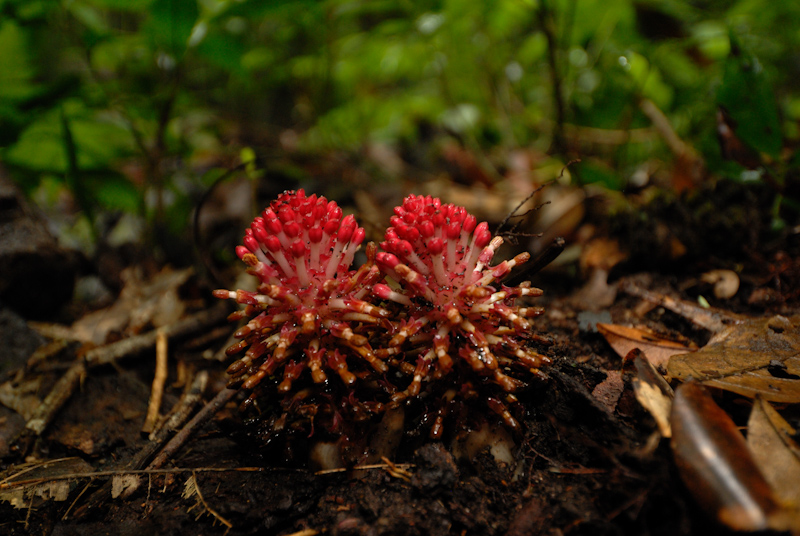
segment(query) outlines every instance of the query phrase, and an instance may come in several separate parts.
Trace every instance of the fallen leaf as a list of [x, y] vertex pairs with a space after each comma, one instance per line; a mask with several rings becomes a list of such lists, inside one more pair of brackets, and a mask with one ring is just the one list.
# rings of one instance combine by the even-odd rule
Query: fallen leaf
[[63, 458], [41, 462], [37, 462], [15, 466], [0, 475], [0, 501], [9, 502], [15, 509], [35, 507], [49, 500], [64, 501], [68, 498], [69, 492], [79, 484], [77, 478], [67, 478], [71, 475], [85, 473], [92, 470], [91, 465], [79, 458]]
[[8, 380], [0, 385], [0, 404], [15, 411], [21, 415], [27, 420], [31, 418], [41, 403], [41, 399], [36, 395], [41, 391], [42, 385], [42, 379], [40, 375], [34, 378], [24, 380], [18, 383], [13, 380]]
[[770, 318], [749, 319], [721, 330], [700, 350], [691, 354], [677, 355], [671, 358], [667, 367], [668, 374], [674, 378], [685, 380], [691, 377], [705, 385], [727, 390], [749, 397], [759, 395], [769, 401], [787, 403], [800, 402], [800, 316], [786, 317], [778, 315]]
[[135, 490], [139, 485], [141, 480], [140, 475], [130, 474], [122, 474], [113, 476], [112, 481], [111, 497], [115, 499], [119, 497], [124, 493]]
[[767, 402], [760, 398], [756, 398], [748, 423], [747, 441], [756, 463], [778, 498], [786, 506], [800, 513], [800, 447], [792, 438], [797, 431]]
[[661, 374], [657, 371], [651, 362], [641, 355], [637, 355], [633, 360], [637, 375], [632, 381], [636, 399], [654, 418], [662, 436], [668, 438], [672, 435], [670, 420], [670, 415], [674, 393], [672, 389]]
[[697, 347], [693, 342], [683, 338], [668, 338], [644, 326], [631, 327], [613, 324], [598, 323], [596, 327], [612, 347], [621, 357], [625, 357], [633, 349], [640, 349], [655, 367], [664, 367], [673, 355], [696, 351]]
[[194, 271], [190, 268], [176, 271], [166, 267], [151, 279], [144, 282], [135, 270], [124, 271], [125, 286], [114, 304], [107, 308], [87, 314], [72, 325], [75, 339], [99, 345], [105, 343], [109, 334], [113, 332], [123, 332], [137, 335], [151, 325], [156, 328], [174, 323], [182, 316], [185, 307], [177, 292], [180, 286], [184, 284]]
[[627, 259], [629, 255], [623, 251], [618, 241], [614, 239], [603, 237], [596, 237], [585, 244], [581, 254], [579, 264], [583, 272], [588, 272], [598, 267], [606, 272], [621, 262]]
[[770, 487], [750, 454], [746, 442], [733, 421], [716, 403], [704, 387], [695, 382], [687, 382], [677, 389], [671, 415], [672, 433], [671, 448], [682, 479], [699, 504], [719, 521], [733, 530], [746, 531], [773, 529], [784, 530], [784, 512], [774, 498]]

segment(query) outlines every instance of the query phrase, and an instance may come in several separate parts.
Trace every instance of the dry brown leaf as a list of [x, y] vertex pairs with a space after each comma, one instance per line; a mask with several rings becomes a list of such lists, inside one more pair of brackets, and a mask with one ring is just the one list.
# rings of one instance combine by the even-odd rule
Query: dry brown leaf
[[139, 486], [141, 479], [140, 475], [130, 474], [122, 474], [113, 476], [112, 481], [112, 487], [111, 494], [112, 498], [116, 499], [126, 492], [135, 490]]
[[31, 418], [41, 403], [41, 399], [37, 395], [41, 391], [42, 381], [42, 377], [38, 376], [31, 379], [26, 379], [21, 382], [17, 383], [12, 379], [0, 384], [0, 404], [15, 411], [21, 415], [27, 420]]
[[717, 333], [705, 347], [695, 353], [675, 356], [670, 360], [667, 369], [670, 376], [684, 380], [691, 377], [706, 385], [731, 391], [749, 397], [761, 396], [766, 400], [785, 403], [800, 403], [800, 316], [787, 317], [779, 316], [768, 318], [751, 319], [728, 327]]
[[687, 339], [667, 338], [644, 326], [631, 327], [613, 324], [606, 324], [598, 323], [596, 327], [612, 347], [621, 357], [625, 357], [633, 349], [640, 349], [655, 367], [664, 367], [672, 355], [696, 351], [697, 347], [693, 342]]
[[637, 374], [632, 381], [636, 398], [639, 402], [654, 418], [662, 436], [668, 438], [672, 435], [670, 416], [674, 394], [673, 390], [664, 378], [646, 358], [641, 355], [635, 355], [634, 364]]
[[671, 448], [682, 479], [700, 505], [724, 524], [734, 530], [746, 531], [763, 530], [770, 528], [780, 530], [785, 528], [784, 511], [775, 500], [769, 485], [760, 472], [749, 451], [746, 442], [733, 421], [715, 402], [705, 388], [695, 382], [687, 382], [677, 389], [671, 415], [672, 432]]
[[581, 253], [580, 262], [581, 271], [587, 272], [593, 269], [598, 268], [608, 271], [622, 261], [628, 259], [628, 254], [624, 252], [617, 240], [605, 237], [597, 237], [589, 241], [584, 247]]
[[756, 398], [748, 423], [748, 432], [747, 441], [754, 459], [779, 500], [787, 507], [800, 514], [800, 446], [791, 438], [796, 432], [778, 412], [767, 402], [760, 398]]
[[112, 306], [86, 315], [74, 323], [72, 327], [76, 339], [99, 345], [105, 343], [109, 334], [113, 332], [139, 333], [150, 325], [155, 328], [171, 324], [178, 320], [183, 314], [185, 307], [178, 295], [178, 289], [193, 273], [192, 268], [176, 271], [166, 267], [151, 279], [144, 282], [135, 271], [126, 271], [126, 283], [119, 297]]
[[41, 462], [37, 462], [16, 466], [0, 474], [0, 501], [8, 502], [16, 508], [24, 508], [35, 507], [47, 500], [62, 501], [66, 500], [71, 489], [77, 486], [77, 480], [62, 478], [74, 474], [85, 473], [92, 470], [91, 466], [80, 458], [62, 458]]

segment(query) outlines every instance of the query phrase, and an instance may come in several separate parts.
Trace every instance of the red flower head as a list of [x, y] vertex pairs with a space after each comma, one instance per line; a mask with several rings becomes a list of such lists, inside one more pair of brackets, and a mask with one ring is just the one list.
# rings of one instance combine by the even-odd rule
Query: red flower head
[[[373, 263], [375, 247], [368, 248], [368, 262], [358, 270], [351, 270], [350, 265], [365, 236], [352, 215], [344, 216], [336, 203], [316, 194], [307, 198], [303, 190], [284, 192], [252, 222], [236, 252], [260, 282], [256, 292], [215, 290], [215, 297], [233, 299], [247, 307], [231, 316], [231, 320], [249, 317], [249, 322], [234, 335], [242, 340], [226, 350], [229, 355], [248, 350], [227, 370], [244, 389], [254, 389], [266, 379], [280, 378], [268, 383], [283, 395], [291, 392], [293, 383], [308, 368], [313, 384], [325, 384], [331, 371], [346, 385], [352, 386], [357, 378], [347, 364], [357, 363], [361, 376], [386, 372], [388, 366], [376, 357], [369, 344], [368, 335], [388, 315], [387, 311], [362, 300], [380, 275]], [[257, 395], [255, 391], [248, 400], [250, 404]]]
[[433, 422], [430, 435], [440, 437], [447, 405], [463, 415], [469, 400], [480, 398], [512, 428], [518, 427], [506, 404], [516, 401], [512, 392], [549, 360], [531, 349], [529, 342], [542, 340], [532, 333], [528, 318], [542, 313], [540, 308], [518, 306], [519, 298], [542, 294], [528, 282], [510, 288], [499, 281], [530, 256], [526, 253], [492, 266], [493, 257], [503, 241], [464, 209], [430, 197], [410, 196], [396, 209], [379, 254], [373, 244], [367, 245], [367, 262], [356, 270], [350, 269], [353, 258], [366, 236], [363, 230], [332, 201], [299, 191], [282, 193], [251, 225], [236, 252], [259, 282], [256, 291], [214, 290], [215, 297], [235, 300], [246, 308], [231, 315], [231, 320], [250, 319], [235, 334], [241, 341], [227, 349], [229, 356], [245, 351], [228, 369], [234, 383], [251, 392], [245, 406], [261, 398], [284, 408], [280, 417], [273, 416], [268, 430], [290, 429], [309, 435], [319, 423], [336, 433], [360, 433], [353, 424], [406, 402], [424, 413], [419, 423]]
[[[531, 326], [527, 318], [541, 314], [540, 308], [517, 307], [516, 301], [523, 296], [539, 296], [542, 292], [526, 282], [512, 288], [498, 284], [514, 267], [527, 261], [530, 254], [524, 253], [493, 266], [489, 266], [496, 251], [504, 241], [501, 237], [492, 237], [486, 222], [480, 223], [462, 207], [443, 203], [437, 198], [410, 195], [396, 210], [375, 263], [399, 285], [394, 288], [385, 284], [374, 284], [373, 293], [383, 300], [395, 302], [406, 310], [406, 318], [380, 355], [417, 355], [413, 378], [404, 396], [418, 396], [424, 380], [440, 378], [457, 369], [460, 378], [473, 377], [496, 384], [507, 394], [515, 390], [523, 383], [509, 375], [514, 368], [536, 373], [548, 359], [526, 347], [524, 341], [538, 338], [531, 334]], [[499, 400], [489, 397], [489, 405], [513, 427], [517, 424]]]

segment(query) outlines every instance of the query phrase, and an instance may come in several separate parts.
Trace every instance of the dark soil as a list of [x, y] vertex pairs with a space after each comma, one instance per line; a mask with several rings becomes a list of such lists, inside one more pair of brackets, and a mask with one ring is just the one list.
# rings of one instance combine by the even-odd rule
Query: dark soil
[[[725, 532], [691, 498], [674, 467], [668, 442], [660, 437], [652, 417], [636, 402], [629, 381], [613, 411], [600, 403], [591, 391], [612, 371], [622, 370], [621, 359], [585, 321], [586, 304], [577, 297], [580, 279], [547, 270], [532, 281], [547, 292], [536, 302], [547, 309], [535, 327], [554, 341], [545, 351], [555, 362], [546, 372], [548, 378], [520, 393], [524, 430], [518, 438], [514, 465], [498, 464], [486, 449], [471, 460], [454, 458], [447, 444], [406, 438], [391, 460], [403, 470], [392, 474], [385, 468], [317, 474], [296, 462], [289, 467], [247, 444], [246, 429], [234, 405], [217, 414], [165, 468], [171, 470], [143, 476], [144, 483], [128, 498], [111, 498], [109, 477], [70, 479], [66, 500], [27, 496], [23, 505], [0, 502], [0, 532], [11, 535], [160, 534], [252, 534], [427, 535], [628, 534], [681, 535]], [[748, 226], [726, 222], [722, 216], [710, 222], [716, 234], [722, 228], [740, 248], [707, 236], [699, 222], [698, 201], [664, 206], [646, 215], [647, 226], [623, 217], [605, 225], [609, 233], [622, 238], [631, 255], [612, 279], [654, 267], [663, 251], [660, 240], [642, 230], [663, 223], [684, 243], [700, 250], [648, 273], [649, 287], [688, 300], [709, 292], [693, 277], [713, 263], [714, 267], [743, 266], [741, 297], [712, 305], [756, 315], [772, 312], [797, 312], [800, 267], [796, 243], [776, 240], [763, 222]], [[25, 461], [76, 457], [85, 472], [123, 468], [149, 441], [139, 432], [149, 396], [153, 365], [151, 351], [106, 367], [92, 369], [55, 421], [37, 441], [14, 442], [25, 422], [14, 412], [0, 406], [0, 438], [5, 476], [16, 473]], [[611, 307], [601, 309], [616, 323], [642, 323], [664, 333], [678, 333], [703, 345], [709, 335], [678, 316], [657, 306], [639, 314], [639, 300], [620, 294]], [[193, 369], [209, 369], [214, 379], [205, 395], [208, 400], [224, 385], [224, 364], [206, 360], [189, 339], [172, 347]], [[38, 337], [7, 309], [0, 311], [0, 345], [12, 349]], [[3, 355], [2, 371], [6, 378], [25, 361]], [[161, 411], [168, 411], [183, 389], [170, 385]], [[56, 361], [66, 367], [74, 357], [67, 351]], [[184, 493], [192, 477], [201, 494]], [[768, 299], [753, 299], [757, 290], [770, 289]], [[206, 343], [215, 350], [225, 345], [224, 338]], [[56, 364], [47, 382], [59, 374]], [[724, 194], [712, 202], [725, 205]], [[694, 215], [686, 220], [675, 213]]]

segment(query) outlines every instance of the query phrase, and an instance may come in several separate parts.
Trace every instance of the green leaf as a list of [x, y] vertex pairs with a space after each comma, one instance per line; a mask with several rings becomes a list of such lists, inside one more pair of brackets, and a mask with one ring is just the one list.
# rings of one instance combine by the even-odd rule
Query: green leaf
[[[116, 123], [101, 119], [86, 111], [78, 110], [68, 102], [65, 107], [70, 133], [74, 144], [77, 167], [83, 171], [107, 169], [115, 160], [133, 153], [134, 145], [130, 131]], [[9, 164], [33, 171], [65, 174], [69, 168], [68, 156], [65, 150], [63, 124], [57, 111], [52, 111], [40, 117], [24, 131], [16, 143], [8, 148], [3, 154], [5, 161]]]
[[179, 58], [183, 55], [187, 47], [188, 41], [199, 15], [199, 10], [196, 0], [155, 0], [151, 6], [149, 12], [148, 31], [156, 46], [165, 52]]
[[100, 7], [108, 8], [122, 11], [137, 12], [144, 11], [152, 2], [152, 0], [88, 0], [88, 3]]
[[764, 73], [761, 65], [755, 57], [746, 53], [732, 35], [731, 40], [731, 52], [726, 61], [722, 83], [717, 94], [717, 103], [724, 107], [735, 123], [735, 132], [742, 141], [756, 150], [777, 158], [783, 146], [776, 100], [772, 88]]
[[595, 184], [600, 184], [611, 190], [620, 191], [625, 185], [624, 178], [617, 172], [599, 161], [593, 160], [589, 160], [578, 163], [575, 169], [582, 185]]
[[29, 48], [26, 33], [13, 21], [7, 20], [0, 25], [0, 100], [8, 99], [16, 101], [23, 100], [30, 95], [34, 89], [32, 82], [34, 71], [29, 55]]
[[106, 209], [115, 210], [131, 213], [138, 213], [141, 207], [142, 198], [140, 193], [135, 186], [128, 179], [121, 175], [115, 174], [104, 173], [99, 175], [91, 175], [83, 178], [89, 192], [90, 190], [98, 205]]
[[242, 76], [246, 75], [246, 71], [243, 67], [242, 57], [246, 51], [241, 42], [233, 36], [222, 34], [208, 34], [197, 47], [198, 53], [214, 64], [226, 70]]

